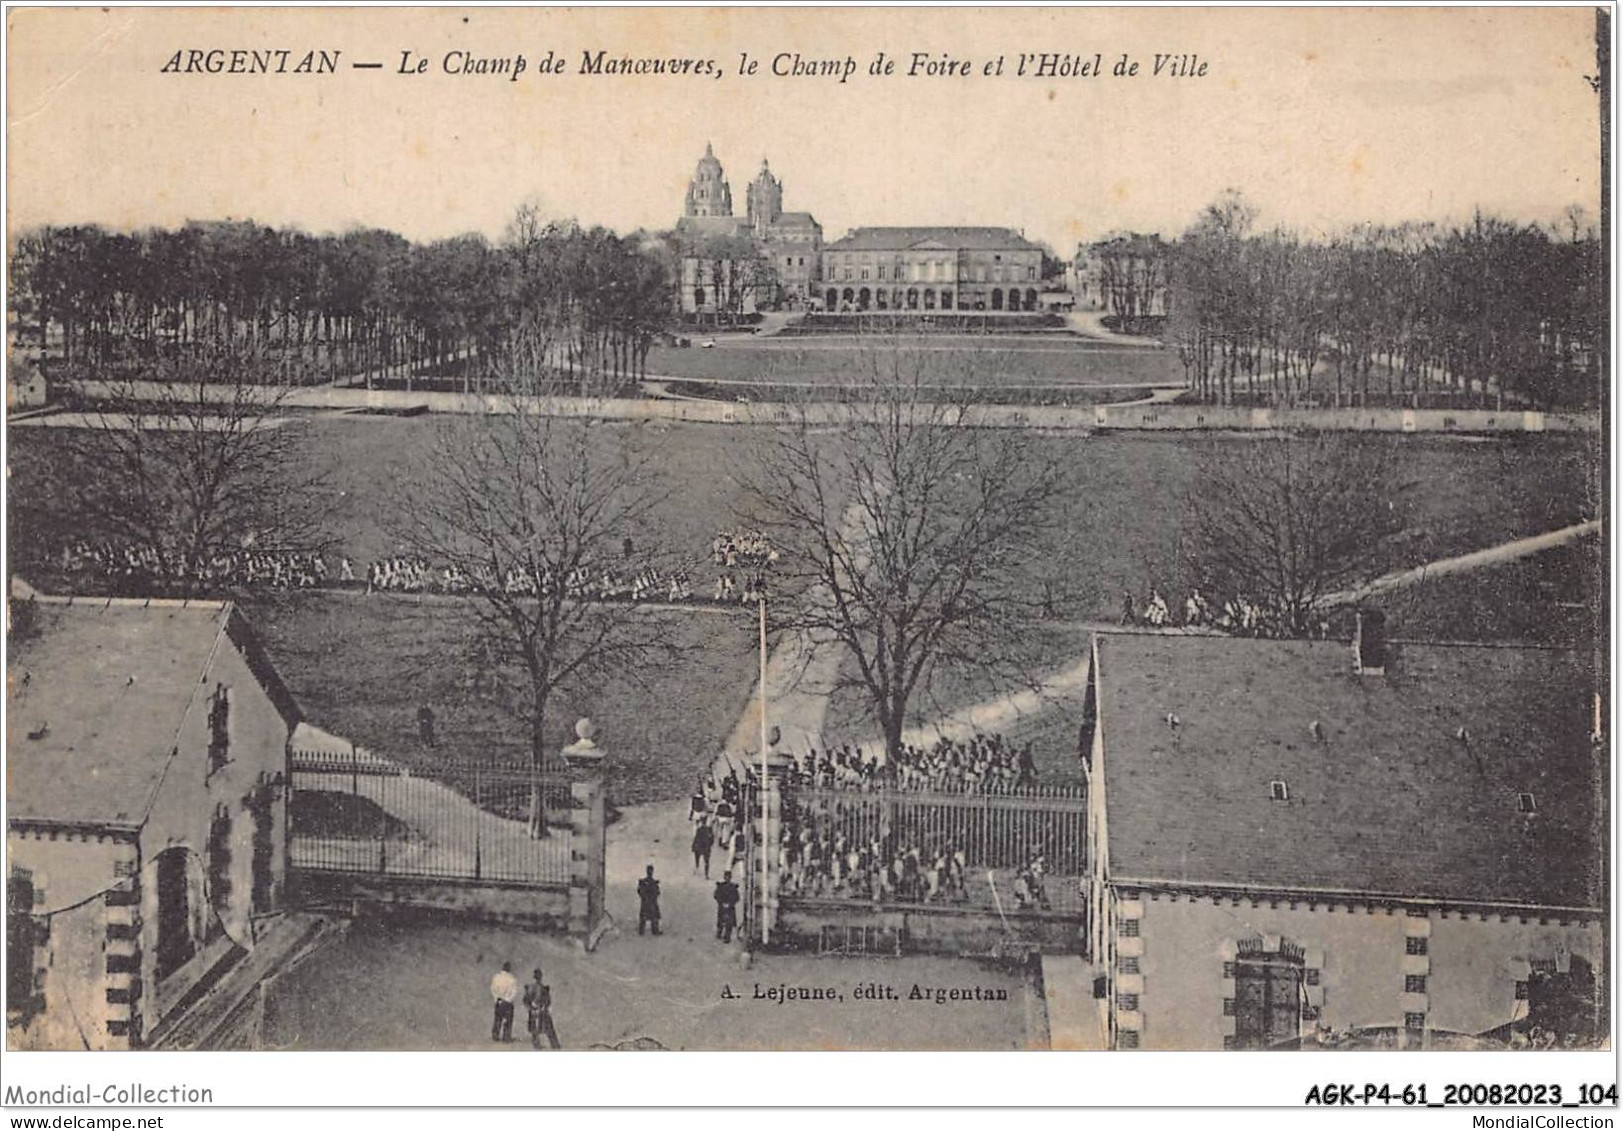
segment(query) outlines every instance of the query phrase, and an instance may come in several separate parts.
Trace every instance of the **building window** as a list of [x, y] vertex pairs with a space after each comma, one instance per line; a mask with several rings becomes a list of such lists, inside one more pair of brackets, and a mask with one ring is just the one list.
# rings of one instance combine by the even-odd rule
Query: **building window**
[[1272, 800], [1279, 802], [1285, 802], [1289, 800], [1288, 788], [1286, 783], [1281, 780], [1274, 780], [1269, 782], [1270, 795]]
[[1223, 962], [1223, 979], [1232, 979], [1236, 977], [1236, 963], [1232, 961]]
[[1320, 982], [1320, 970], [1315, 967], [1305, 968], [1304, 975], [1305, 984], [1312, 986], [1317, 986]]
[[1139, 937], [1140, 931], [1140, 922], [1137, 918], [1123, 919], [1120, 924], [1120, 937], [1134, 938]]
[[1138, 956], [1119, 956], [1118, 961], [1118, 969], [1121, 973], [1135, 975], [1140, 973], [1140, 961]]
[[1139, 1008], [1139, 995], [1131, 993], [1123, 993], [1118, 995], [1117, 1005], [1118, 1010], [1124, 1012], [1137, 1012]]
[[1223, 1036], [1223, 1049], [1226, 1051], [1240, 1049], [1244, 1047], [1239, 1041], [1236, 1035], [1229, 1034]]
[[1118, 1047], [1122, 1049], [1139, 1049], [1140, 1032], [1134, 1029], [1123, 1029], [1118, 1032]]
[[1405, 976], [1404, 985], [1404, 993], [1426, 994], [1427, 979], [1425, 975], [1410, 974]]
[[1223, 1015], [1228, 1018], [1236, 1015], [1236, 1002], [1234, 998], [1223, 998]]
[[1310, 1022], [1318, 1022], [1320, 1015], [1320, 1009], [1318, 1006], [1304, 1002], [1301, 1009], [1301, 1016], [1303, 1021]]
[[1518, 812], [1525, 814], [1530, 814], [1536, 812], [1536, 803], [1534, 795], [1531, 793], [1524, 792], [1517, 795], [1517, 802]]
[[230, 761], [230, 719], [231, 697], [230, 689], [218, 684], [211, 705], [209, 718], [210, 736], [208, 755], [208, 772], [212, 774], [225, 766]]
[[1426, 1026], [1426, 1015], [1421, 1012], [1406, 1012], [1404, 1016], [1405, 1018], [1405, 1028], [1409, 1030], [1424, 1030]]
[[1524, 1001], [1529, 1000], [1530, 994], [1529, 982], [1525, 980], [1520, 980], [1515, 982], [1514, 996], [1516, 1001]]
[[877, 268], [878, 272], [877, 277], [879, 281], [886, 281], [888, 276], [888, 268], [886, 264], [880, 263]]
[[1421, 936], [1411, 936], [1406, 939], [1406, 955], [1426, 955], [1428, 951], [1428, 938]]
[[247, 805], [252, 820], [251, 895], [251, 909], [254, 914], [263, 914], [273, 910], [275, 877], [274, 867], [275, 819], [274, 809], [275, 787], [264, 783], [250, 795]]

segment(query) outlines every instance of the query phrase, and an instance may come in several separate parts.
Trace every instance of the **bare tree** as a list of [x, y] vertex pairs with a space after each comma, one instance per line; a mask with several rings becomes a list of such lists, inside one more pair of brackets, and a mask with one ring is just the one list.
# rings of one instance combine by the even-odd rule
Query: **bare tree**
[[61, 430], [60, 450], [52, 453], [49, 492], [58, 530], [43, 533], [49, 542], [80, 537], [132, 552], [141, 565], [127, 580], [130, 585], [189, 598], [210, 587], [213, 562], [246, 551], [268, 554], [319, 553], [331, 546], [329, 469], [307, 443], [301, 420], [284, 412], [285, 390], [265, 383], [267, 363], [255, 348], [201, 345], [184, 357], [157, 362], [111, 380], [85, 379], [74, 388], [87, 407], [85, 428]]
[[[1057, 508], [1069, 477], [1052, 449], [1032, 445], [1023, 431], [976, 427], [970, 410], [943, 387], [920, 380], [920, 355], [893, 345], [868, 351], [868, 369], [852, 403], [841, 408], [803, 406], [764, 440], [738, 475], [776, 547], [792, 610], [779, 624], [838, 642], [850, 657], [848, 681], [864, 692], [890, 752], [899, 749], [910, 705], [938, 673], [963, 669], [1031, 682], [1019, 649], [1044, 603], [1038, 535]], [[832, 430], [823, 421], [831, 410], [844, 419]]]
[[1386, 447], [1332, 433], [1283, 434], [1253, 439], [1207, 441], [1200, 455], [1198, 475], [1186, 502], [1188, 517], [1185, 551], [1204, 587], [1259, 604], [1269, 619], [1267, 628], [1283, 636], [1310, 634], [1332, 602], [1374, 578], [1381, 570], [1388, 541], [1402, 526]]
[[595, 600], [603, 570], [648, 567], [647, 555], [628, 561], [643, 527], [664, 499], [647, 455], [624, 429], [601, 423], [560, 419], [542, 412], [533, 397], [515, 394], [488, 414], [448, 423], [437, 438], [424, 482], [412, 484], [401, 502], [403, 544], [435, 567], [453, 571], [467, 588], [476, 637], [496, 680], [512, 680], [516, 712], [526, 723], [535, 782], [529, 818], [533, 835], [544, 836], [548, 709], [554, 693], [564, 686], [584, 686], [670, 656], [673, 647], [658, 617], [629, 601]]

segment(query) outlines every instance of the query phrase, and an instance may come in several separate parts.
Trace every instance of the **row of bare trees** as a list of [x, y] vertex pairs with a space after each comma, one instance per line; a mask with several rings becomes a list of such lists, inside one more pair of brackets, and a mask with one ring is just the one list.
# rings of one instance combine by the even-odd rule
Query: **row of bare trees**
[[1604, 263], [1599, 238], [1577, 210], [1570, 211], [1563, 229], [1549, 230], [1479, 215], [1467, 224], [1449, 227], [1427, 224], [1361, 228], [1317, 242], [1284, 230], [1256, 231], [1256, 212], [1233, 192], [1215, 202], [1168, 252], [1170, 314], [1167, 335], [1178, 351], [1194, 395], [1209, 403], [1372, 405], [1586, 406], [1596, 403], [1603, 383], [1606, 300]]
[[565, 384], [606, 387], [639, 375], [670, 302], [663, 265], [634, 242], [603, 229], [545, 220], [530, 206], [521, 208], [498, 243], [473, 234], [417, 245], [391, 232], [370, 229], [318, 236], [245, 222], [191, 223], [179, 229], [122, 233], [91, 226], [41, 228], [16, 238], [11, 263], [11, 304], [19, 342], [65, 364], [69, 375], [167, 375], [166, 368], [204, 349], [215, 355], [253, 355], [266, 378], [284, 384], [395, 379], [409, 384], [424, 372], [459, 379], [466, 389], [486, 389], [516, 369], [547, 372]]

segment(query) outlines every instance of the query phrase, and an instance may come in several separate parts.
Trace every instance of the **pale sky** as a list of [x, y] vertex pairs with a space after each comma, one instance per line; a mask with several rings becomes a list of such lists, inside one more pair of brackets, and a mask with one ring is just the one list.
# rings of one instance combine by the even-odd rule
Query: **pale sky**
[[[319, 232], [369, 224], [424, 240], [475, 230], [496, 236], [519, 203], [621, 230], [670, 227], [707, 139], [726, 168], [738, 214], [763, 155], [786, 184], [785, 208], [814, 213], [832, 240], [856, 225], [979, 224], [1017, 227], [1061, 250], [1118, 229], [1179, 233], [1225, 186], [1239, 187], [1259, 209], [1261, 222], [1315, 230], [1369, 221], [1464, 218], [1476, 207], [1520, 220], [1551, 221], [1572, 203], [1599, 212], [1599, 101], [1583, 77], [1596, 71], [1592, 9], [568, 9], [150, 10], [11, 10], [8, 55], [9, 220], [13, 230], [47, 222], [136, 227], [232, 216]], [[341, 51], [336, 75], [160, 74], [175, 52], [210, 48], [305, 51]], [[584, 51], [716, 59], [722, 77], [613, 77], [578, 74]], [[1104, 78], [1015, 78], [1019, 53], [1103, 54]], [[442, 72], [446, 52], [527, 57], [530, 71], [518, 79]], [[856, 60], [850, 81], [767, 74], [780, 51], [811, 60]], [[913, 51], [971, 63], [971, 77], [904, 77]], [[1209, 69], [1204, 79], [1150, 75], [1155, 53], [1196, 53]], [[872, 78], [865, 72], [878, 50], [900, 61], [895, 76]], [[1141, 63], [1139, 77], [1116, 79], [1108, 71], [1124, 52]], [[402, 50], [428, 60], [428, 74], [397, 74]], [[562, 76], [536, 73], [549, 49], [569, 66]], [[738, 74], [741, 51], [761, 61], [757, 76]], [[982, 73], [1002, 55], [1003, 77]]]

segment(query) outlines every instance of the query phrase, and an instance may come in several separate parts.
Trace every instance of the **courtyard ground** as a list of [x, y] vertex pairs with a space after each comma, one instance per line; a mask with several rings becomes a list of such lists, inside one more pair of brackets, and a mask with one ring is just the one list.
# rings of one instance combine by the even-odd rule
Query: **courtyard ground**
[[[1046, 1037], [1039, 995], [1026, 971], [949, 957], [851, 958], [767, 954], [746, 967], [742, 946], [715, 940], [712, 884], [693, 872], [683, 804], [668, 803], [630, 808], [608, 834], [608, 910], [615, 924], [590, 955], [572, 940], [483, 924], [361, 919], [318, 956], [277, 981], [267, 1004], [265, 1047], [306, 1050], [527, 1050], [521, 1008], [514, 1045], [492, 1045], [489, 979], [508, 960], [523, 981], [538, 964], [553, 989], [555, 1023], [566, 1050], [634, 1043], [674, 1050], [823, 1049], [1000, 1050], [1040, 1047]], [[662, 883], [663, 935], [637, 935], [635, 881], [652, 862]], [[783, 986], [830, 991], [834, 999], [779, 1001], [754, 996]], [[976, 989], [1003, 993], [1005, 1000], [937, 1002], [933, 990]], [[892, 987], [897, 1000], [873, 1000], [858, 996], [875, 985]], [[717, 854], [711, 876], [718, 879], [725, 857]], [[928, 997], [909, 1000], [916, 984]]]

